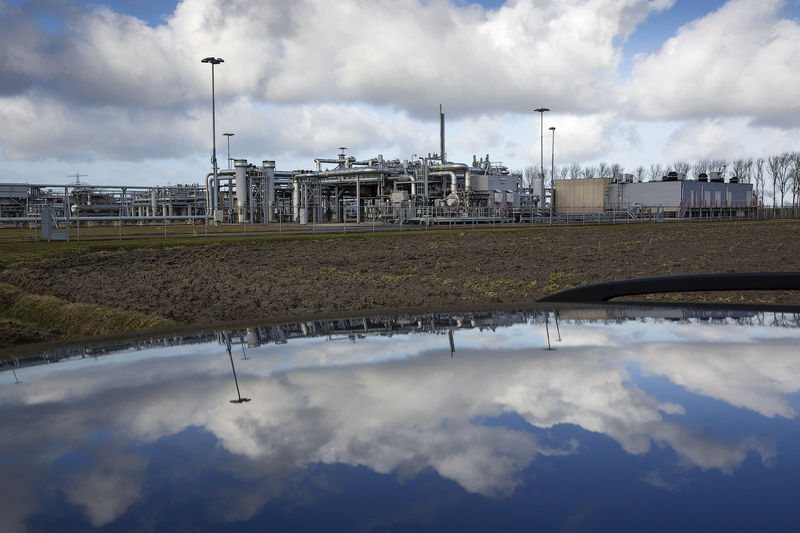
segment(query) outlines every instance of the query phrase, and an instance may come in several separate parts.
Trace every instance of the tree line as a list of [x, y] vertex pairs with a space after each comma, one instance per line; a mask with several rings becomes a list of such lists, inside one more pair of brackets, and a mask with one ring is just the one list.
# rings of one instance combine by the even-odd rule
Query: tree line
[[[765, 158], [743, 158], [731, 160], [721, 159], [702, 159], [693, 163], [679, 160], [667, 165], [652, 164], [647, 167], [641, 165], [628, 171], [620, 164], [603, 162], [589, 166], [582, 166], [577, 163], [557, 166], [553, 177], [550, 167], [544, 169], [544, 178], [548, 183], [552, 177], [563, 180], [570, 179], [612, 178], [630, 174], [635, 182], [659, 181], [669, 172], [673, 171], [684, 175], [688, 179], [696, 179], [702, 174], [718, 173], [722, 178], [738, 177], [740, 183], [753, 183], [754, 192], [765, 206], [771, 198], [773, 208], [784, 206], [786, 200], [792, 199], [790, 205], [797, 205], [800, 200], [800, 152], [786, 152]], [[523, 187], [531, 187], [534, 179], [542, 177], [540, 167], [532, 165], [512, 172], [522, 176]]]

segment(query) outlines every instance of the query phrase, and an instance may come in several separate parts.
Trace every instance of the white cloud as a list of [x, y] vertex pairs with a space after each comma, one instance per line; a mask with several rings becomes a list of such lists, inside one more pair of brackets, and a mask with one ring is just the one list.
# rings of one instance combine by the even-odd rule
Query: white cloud
[[720, 119], [707, 119], [699, 121], [687, 121], [672, 132], [666, 145], [663, 150], [668, 160], [693, 160], [719, 158], [724, 158], [735, 155], [739, 157], [745, 157], [749, 155], [743, 142], [747, 132], [746, 119], [724, 121]]
[[[207, 149], [209, 69], [198, 60], [207, 55], [222, 56], [226, 61], [215, 69], [219, 122], [237, 125], [239, 147], [261, 144], [262, 151], [254, 159], [305, 156], [345, 143], [383, 152], [431, 150], [429, 130], [418, 118], [431, 116], [439, 103], [444, 103], [451, 120], [484, 112], [528, 112], [536, 100], [558, 109], [582, 112], [612, 102], [615, 92], [613, 74], [620, 57], [615, 41], [629, 34], [651, 11], [665, 9], [671, 1], [613, 0], [575, 3], [516, 1], [493, 10], [442, 1], [403, 0], [374, 2], [307, 0], [301, 2], [225, 3], [215, 0], [185, 0], [162, 24], [155, 27], [105, 7], [63, 10], [64, 29], [45, 34], [24, 9], [5, 3], [0, 73], [4, 131], [0, 144], [5, 159], [27, 160], [138, 161], [148, 158], [173, 158]], [[494, 147], [469, 145], [468, 151], [478, 153], [497, 147], [497, 159], [516, 151], [516, 142], [502, 142], [497, 132]], [[260, 109], [267, 102], [273, 111], [237, 114], [247, 108]], [[245, 141], [246, 133], [262, 132]]]
[[735, 116], [758, 117], [757, 123], [794, 127], [800, 126], [800, 104], [790, 88], [800, 85], [800, 26], [793, 20], [781, 18], [782, 0], [731, 0], [718, 10], [683, 27], [655, 53], [639, 59], [633, 70], [634, 77], [628, 94], [638, 116], [650, 118], [693, 118]]

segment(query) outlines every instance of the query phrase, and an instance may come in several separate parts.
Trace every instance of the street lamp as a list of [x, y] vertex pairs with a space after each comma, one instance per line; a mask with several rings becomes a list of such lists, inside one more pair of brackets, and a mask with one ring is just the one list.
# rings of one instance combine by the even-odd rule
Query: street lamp
[[210, 63], [212, 68], [212, 144], [212, 161], [214, 181], [214, 186], [215, 194], [211, 195], [212, 203], [211, 209], [216, 208], [216, 192], [218, 189], [217, 162], [216, 155], [215, 118], [215, 92], [214, 69], [215, 65], [225, 62], [222, 58], [207, 57], [201, 60], [202, 63]]
[[235, 135], [233, 134], [235, 133], [223, 133], [223, 135], [227, 137], [227, 152], [228, 170], [232, 169], [231, 168], [230, 146], [230, 137]]
[[[550, 225], [552, 225], [552, 217], [554, 201], [554, 175], [555, 177], [554, 168], [554, 144], [556, 126], [552, 126], [548, 128], [552, 133], [552, 141], [551, 164], [551, 198], [550, 221]], [[560, 338], [560, 331], [559, 336]]]
[[540, 154], [541, 174], [543, 180], [544, 180], [543, 161], [543, 113], [551, 110], [548, 108], [541, 107], [533, 110], [540, 113], [540, 144], [541, 150]]

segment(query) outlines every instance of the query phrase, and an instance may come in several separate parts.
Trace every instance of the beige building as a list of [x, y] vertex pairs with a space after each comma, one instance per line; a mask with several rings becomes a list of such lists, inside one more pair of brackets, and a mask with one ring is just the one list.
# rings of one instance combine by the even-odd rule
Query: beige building
[[605, 203], [608, 186], [611, 180], [604, 178], [593, 178], [589, 179], [555, 180], [555, 214], [580, 214], [603, 213], [605, 209]]

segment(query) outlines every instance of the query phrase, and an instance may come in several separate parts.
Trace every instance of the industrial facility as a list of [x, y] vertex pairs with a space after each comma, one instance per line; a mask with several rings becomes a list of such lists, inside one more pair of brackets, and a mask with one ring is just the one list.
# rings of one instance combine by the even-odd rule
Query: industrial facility
[[74, 184], [0, 184], [0, 222], [38, 225], [44, 239], [69, 239], [69, 224], [138, 223], [178, 221], [223, 224], [261, 224], [280, 223], [311, 224], [363, 222], [390, 224], [422, 224], [548, 222], [567, 220], [576, 215], [605, 219], [653, 217], [694, 217], [745, 216], [758, 205], [750, 184], [739, 183], [735, 176], [726, 183], [719, 174], [701, 175], [696, 181], [672, 171], [657, 182], [634, 182], [632, 175], [620, 175], [610, 179], [556, 180], [550, 188], [537, 176], [524, 187], [522, 177], [486, 155], [466, 163], [447, 160], [444, 139], [444, 114], [440, 112], [440, 153], [401, 159], [385, 159], [382, 155], [360, 160], [341, 147], [336, 157], [315, 157], [312, 170], [279, 170], [271, 159], [255, 164], [243, 159], [233, 159], [233, 168], [212, 171], [194, 183], [162, 186], [80, 184], [78, 173]]
[[236, 158], [233, 169], [206, 174], [202, 183], [153, 187], [129, 185], [0, 184], [0, 221], [11, 222], [38, 221], [44, 212], [54, 220], [54, 226], [72, 219], [90, 222], [117, 221], [209, 220], [218, 223], [251, 223], [294, 222], [298, 224], [371, 220], [388, 223], [431, 223], [447, 220], [507, 221], [541, 215], [540, 204], [544, 193], [541, 181], [532, 189], [523, 189], [520, 175], [510, 173], [505, 166], [485, 158], [474, 158], [471, 164], [449, 162], [437, 154], [402, 160], [387, 160], [381, 155], [368, 159], [359, 160], [342, 150], [335, 158], [315, 158], [313, 170], [277, 171], [274, 161], [264, 160], [258, 165]]
[[0, 184], [0, 222], [22, 223], [35, 222], [54, 231], [75, 220], [90, 223], [114, 222], [137, 223], [176, 221], [247, 224], [289, 223], [308, 224], [363, 222], [421, 224], [501, 222], [532, 222], [571, 217], [575, 215], [637, 219], [645, 217], [744, 217], [759, 205], [751, 184], [739, 183], [735, 176], [726, 181], [715, 173], [691, 181], [672, 171], [660, 181], [635, 182], [631, 175], [603, 178], [555, 180], [552, 193], [537, 177], [531, 187], [523, 187], [521, 175], [510, 172], [504, 165], [491, 161], [488, 154], [467, 164], [450, 162], [437, 154], [401, 160], [380, 156], [359, 160], [342, 150], [335, 158], [315, 158], [313, 170], [276, 170], [275, 161], [265, 160], [258, 165], [236, 158], [232, 169], [207, 174], [200, 183], [163, 186], [107, 185]]
[[634, 219], [646, 216], [670, 217], [674, 218], [746, 216], [749, 210], [756, 208], [758, 199], [754, 196], [752, 183], [740, 183], [735, 175], [726, 182], [719, 173], [713, 172], [709, 175], [701, 172], [696, 180], [687, 180], [685, 176], [673, 171], [662, 177], [661, 181], [635, 182], [632, 175], [628, 174], [609, 179], [598, 178], [555, 181], [555, 212], [561, 214], [601, 214], [611, 212], [625, 212]]

